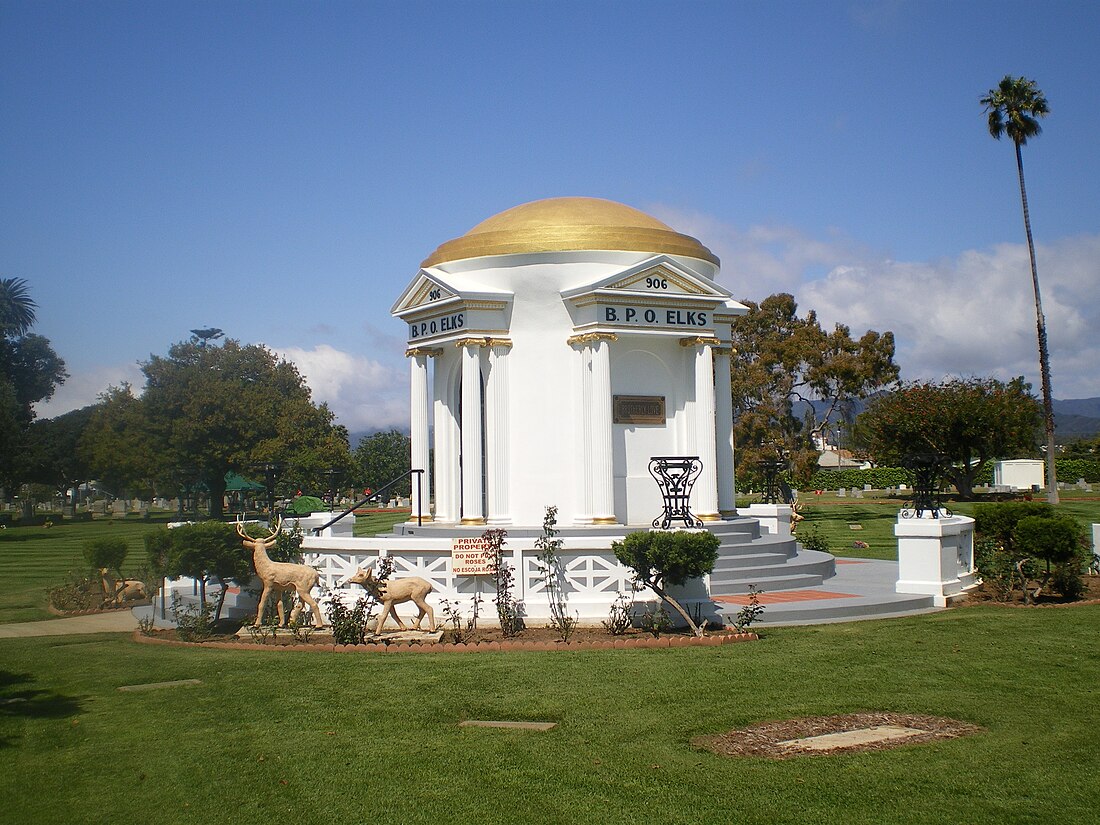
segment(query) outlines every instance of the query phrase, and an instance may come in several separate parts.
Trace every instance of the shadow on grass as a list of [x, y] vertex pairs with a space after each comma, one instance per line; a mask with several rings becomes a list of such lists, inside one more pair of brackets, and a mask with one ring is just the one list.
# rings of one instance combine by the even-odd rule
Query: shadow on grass
[[[34, 687], [33, 678], [29, 675], [0, 670], [0, 718], [54, 719], [76, 715], [83, 710], [85, 701], [83, 697], [67, 696], [48, 689]], [[0, 748], [14, 745], [14, 739], [9, 736], [0, 735]]]

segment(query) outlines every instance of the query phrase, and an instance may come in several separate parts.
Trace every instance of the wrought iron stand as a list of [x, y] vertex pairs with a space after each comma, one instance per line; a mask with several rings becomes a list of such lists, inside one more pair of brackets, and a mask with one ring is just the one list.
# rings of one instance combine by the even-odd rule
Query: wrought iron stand
[[914, 473], [915, 480], [912, 500], [904, 503], [900, 512], [902, 518], [921, 518], [924, 512], [929, 512], [931, 518], [937, 518], [941, 515], [947, 517], [952, 515], [936, 494], [937, 480], [942, 468], [943, 460], [939, 455], [928, 453], [906, 456], [901, 465]]
[[703, 528], [703, 522], [690, 513], [689, 500], [692, 487], [702, 470], [703, 464], [698, 456], [658, 456], [650, 458], [649, 471], [657, 482], [664, 502], [663, 513], [652, 521], [653, 528], [668, 529], [673, 520], [682, 520], [687, 528]]

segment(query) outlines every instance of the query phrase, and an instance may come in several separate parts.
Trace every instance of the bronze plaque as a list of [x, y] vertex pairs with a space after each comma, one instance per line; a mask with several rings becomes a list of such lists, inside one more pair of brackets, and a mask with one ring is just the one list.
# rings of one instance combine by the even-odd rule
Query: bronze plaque
[[617, 424], [653, 424], [664, 425], [666, 421], [665, 400], [664, 396], [630, 396], [614, 395], [613, 400], [613, 422]]

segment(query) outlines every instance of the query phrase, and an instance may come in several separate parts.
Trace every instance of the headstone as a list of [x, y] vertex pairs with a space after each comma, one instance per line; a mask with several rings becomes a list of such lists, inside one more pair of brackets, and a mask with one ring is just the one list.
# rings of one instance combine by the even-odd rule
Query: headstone
[[837, 490], [837, 496], [840, 497], [846, 497], [846, 490], [843, 488], [841, 488]]
[[858, 498], [862, 499], [863, 495], [862, 491], [858, 489], [853, 487], [851, 491], [853, 498]]
[[864, 492], [868, 492], [872, 490], [873, 489], [871, 484], [864, 484], [863, 488]]

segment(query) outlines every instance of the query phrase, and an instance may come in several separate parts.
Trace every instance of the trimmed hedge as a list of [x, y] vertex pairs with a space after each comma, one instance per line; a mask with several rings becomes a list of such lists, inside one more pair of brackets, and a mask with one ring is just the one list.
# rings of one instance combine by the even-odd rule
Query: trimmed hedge
[[1100, 483], [1100, 461], [1081, 459], [1060, 458], [1055, 461], [1058, 481], [1072, 484], [1083, 478], [1087, 483]]
[[807, 489], [834, 490], [841, 488], [855, 488], [860, 489], [869, 484], [874, 489], [883, 489], [904, 484], [911, 487], [914, 481], [912, 473], [902, 468], [879, 467], [868, 469], [853, 469], [834, 471], [818, 471], [812, 476]]

